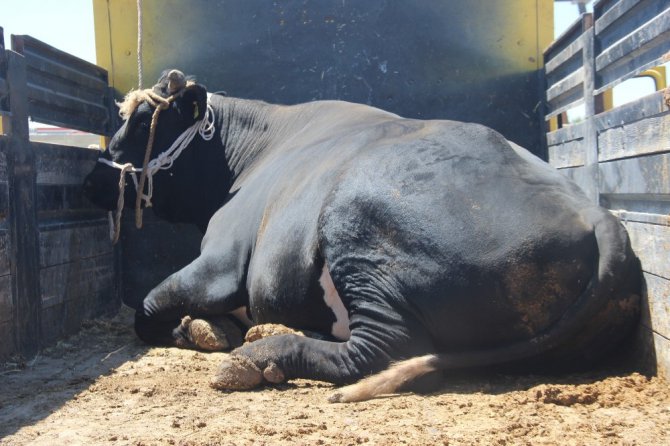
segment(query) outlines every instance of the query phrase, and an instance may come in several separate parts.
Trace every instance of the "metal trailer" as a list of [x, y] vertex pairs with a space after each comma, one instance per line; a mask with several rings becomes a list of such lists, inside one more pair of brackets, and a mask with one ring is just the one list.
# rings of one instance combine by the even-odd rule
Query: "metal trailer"
[[[151, 86], [165, 68], [179, 68], [213, 90], [224, 90], [231, 96], [288, 104], [324, 99], [338, 99], [369, 104], [407, 117], [453, 119], [477, 122], [491, 126], [516, 142], [544, 157], [541, 67], [543, 50], [551, 41], [553, 30], [553, 0], [461, 1], [456, 0], [394, 1], [383, 0], [345, 1], [285, 0], [277, 3], [264, 0], [193, 0], [186, 2], [171, 0], [94, 0], [97, 61], [110, 73], [110, 83], [120, 95], [139, 85], [138, 61], [139, 52], [143, 87]], [[122, 237], [124, 301], [134, 307], [164, 275], [177, 269], [181, 259], [189, 258], [188, 252], [175, 253], [175, 248], [186, 250], [188, 242], [166, 249], [173, 236], [167, 226], [152, 220], [139, 232], [126, 223]], [[199, 241], [199, 234], [193, 228], [180, 227], [178, 237]], [[141, 19], [138, 25], [138, 3]]]
[[[670, 93], [666, 87], [663, 63], [670, 62], [670, 3], [666, 0], [599, 0], [594, 5], [593, 14], [586, 14], [546, 49], [544, 55], [546, 78], [547, 121], [551, 124], [547, 136], [549, 162], [575, 180], [592, 198], [621, 218], [629, 233], [634, 251], [641, 259], [646, 287], [639, 347], [649, 355], [649, 363], [658, 367], [658, 372], [670, 378]], [[658, 91], [633, 102], [613, 108], [611, 103], [612, 87], [636, 76], [651, 76], [655, 78]], [[584, 106], [585, 116], [581, 122], [570, 124], [565, 121], [566, 112], [578, 106]]]

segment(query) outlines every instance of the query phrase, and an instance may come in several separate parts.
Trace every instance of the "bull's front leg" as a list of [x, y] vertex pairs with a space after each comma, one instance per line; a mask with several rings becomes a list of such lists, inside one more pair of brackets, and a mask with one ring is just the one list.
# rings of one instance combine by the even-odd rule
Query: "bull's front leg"
[[239, 274], [232, 268], [229, 272], [221, 271], [221, 262], [217, 262], [213, 259], [201, 256], [186, 267], [170, 276], [150, 292], [137, 310], [135, 317], [135, 330], [139, 338], [152, 345], [173, 346], [206, 350], [224, 350], [241, 345], [244, 334], [244, 326], [229, 313], [246, 305], [248, 300], [245, 288], [240, 286]]

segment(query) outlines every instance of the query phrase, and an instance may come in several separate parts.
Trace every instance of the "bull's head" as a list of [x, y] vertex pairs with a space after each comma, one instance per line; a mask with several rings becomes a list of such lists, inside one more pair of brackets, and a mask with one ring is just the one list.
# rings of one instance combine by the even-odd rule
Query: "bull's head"
[[[121, 189], [123, 193], [123, 206], [129, 208], [135, 207], [136, 203], [142, 207], [152, 202], [157, 214], [169, 219], [172, 207], [170, 203], [179, 187], [171, 178], [175, 171], [159, 173], [158, 169], [151, 170], [147, 165], [147, 160], [157, 160], [159, 155], [165, 153], [184, 133], [197, 127], [207, 115], [207, 93], [204, 87], [186, 79], [183, 73], [177, 70], [165, 71], [156, 85], [152, 89], [131, 91], [119, 106], [124, 123], [112, 138], [108, 148], [102, 155], [94, 170], [86, 177], [84, 187], [85, 193], [93, 203], [110, 211], [117, 209]], [[144, 199], [137, 200], [136, 180], [142, 176], [143, 168], [145, 173], [149, 171], [149, 184], [141, 188]], [[175, 164], [174, 169], [183, 171], [192, 155], [185, 151], [180, 161], [181, 169]], [[124, 188], [119, 187], [120, 179], [124, 177], [129, 186]], [[197, 175], [197, 171], [191, 171], [188, 175]], [[152, 173], [157, 173], [154, 185]], [[152, 167], [156, 168], [156, 162], [152, 161]], [[184, 180], [183, 172], [178, 178]], [[148, 145], [151, 135], [153, 141]]]

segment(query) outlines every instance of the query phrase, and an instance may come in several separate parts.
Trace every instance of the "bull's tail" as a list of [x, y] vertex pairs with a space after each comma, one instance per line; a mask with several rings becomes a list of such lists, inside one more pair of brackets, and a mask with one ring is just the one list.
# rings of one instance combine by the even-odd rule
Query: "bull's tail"
[[[599, 256], [598, 264], [593, 276], [585, 290], [574, 303], [554, 325], [533, 338], [502, 347], [471, 352], [430, 354], [397, 362], [378, 374], [372, 375], [354, 384], [341, 388], [329, 398], [329, 402], [350, 402], [363, 401], [384, 394], [395, 393], [407, 383], [426, 374], [436, 371], [471, 367], [479, 367], [516, 361], [539, 355], [561, 346], [581, 332], [591, 323], [597, 320], [631, 329], [639, 315], [639, 303], [640, 271], [639, 262], [631, 250], [627, 235], [621, 224], [605, 211], [594, 209], [585, 212], [585, 217], [593, 223], [598, 244]], [[602, 332], [613, 332], [612, 327], [589, 327], [590, 335], [595, 338]], [[623, 338], [626, 330], [615, 330]], [[617, 304], [608, 307], [610, 300]]]
[[355, 402], [367, 400], [380, 395], [388, 394], [397, 392], [404, 384], [433, 371], [442, 370], [441, 363], [439, 355], [425, 355], [394, 363], [390, 367], [383, 371], [363, 379], [354, 384], [343, 387], [329, 397], [329, 402]]

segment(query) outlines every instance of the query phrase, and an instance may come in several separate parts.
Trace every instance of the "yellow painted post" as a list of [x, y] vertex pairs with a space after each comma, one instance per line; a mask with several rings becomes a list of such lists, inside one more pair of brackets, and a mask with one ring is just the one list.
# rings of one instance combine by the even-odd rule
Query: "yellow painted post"
[[658, 66], [644, 71], [635, 77], [650, 77], [654, 80], [655, 84], [656, 92], [667, 88], [666, 66]]
[[93, 0], [97, 64], [108, 71], [110, 85], [123, 95], [137, 86], [137, 13], [136, 0]]
[[9, 134], [11, 130], [10, 121], [9, 117], [3, 114], [0, 114], [0, 135], [9, 135]]

